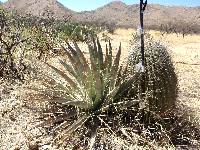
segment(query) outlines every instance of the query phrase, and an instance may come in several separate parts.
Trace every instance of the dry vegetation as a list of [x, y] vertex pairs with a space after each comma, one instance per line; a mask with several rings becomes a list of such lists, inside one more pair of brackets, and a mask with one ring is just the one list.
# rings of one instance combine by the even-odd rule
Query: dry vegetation
[[[126, 149], [148, 149], [168, 149], [200, 149], [200, 44], [199, 26], [200, 22], [198, 15], [200, 10], [198, 7], [171, 7], [153, 4], [148, 6], [145, 12], [145, 29], [151, 34], [145, 34], [146, 64], [145, 72], [141, 74], [140, 53], [140, 37], [135, 34], [137, 31], [128, 27], [137, 27], [139, 23], [138, 14], [139, 5], [127, 5], [119, 1], [112, 2], [93, 11], [79, 13], [66, 8], [56, 0], [10, 0], [0, 5], [0, 137], [0, 150], [58, 150], [71, 149], [75, 150], [84, 149]], [[141, 94], [144, 86], [146, 94]], [[13, 8], [17, 11], [10, 12]], [[178, 89], [177, 86], [177, 76], [178, 78]]]
[[[168, 46], [170, 50], [170, 54], [172, 55], [178, 77], [179, 85], [179, 93], [176, 112], [179, 116], [183, 117], [183, 120], [191, 122], [190, 126], [185, 125], [175, 132], [179, 133], [183, 130], [189, 130], [186, 132], [198, 132], [198, 130], [193, 130], [193, 125], [199, 128], [200, 124], [200, 81], [200, 35], [189, 35], [184, 38], [175, 34], [168, 34], [164, 36], [161, 36], [160, 32], [150, 31], [150, 32], [156, 39], [161, 41]], [[25, 103], [17, 96], [19, 91], [19, 86], [10, 87], [1, 81], [0, 94], [0, 134], [1, 132], [0, 141], [0, 149], [4, 150], [8, 150], [29, 149], [36, 150], [38, 149], [37, 145], [43, 145], [41, 149], [55, 149], [49, 147], [48, 142], [49, 144], [53, 137], [47, 136], [43, 136], [49, 132], [43, 129], [39, 129], [34, 127], [37, 122], [35, 122], [39, 116], [36, 112], [35, 107], [30, 108], [30, 102]], [[109, 36], [112, 40], [112, 44], [115, 49], [121, 41], [122, 47], [122, 56], [125, 61], [129, 53], [130, 48], [130, 42], [132, 35], [136, 30], [130, 29], [117, 29], [114, 34]], [[175, 149], [174, 147], [166, 144], [164, 147], [156, 147], [156, 143], [152, 142], [147, 145], [146, 149]], [[200, 141], [192, 139], [193, 144], [186, 148], [195, 149], [199, 149]], [[114, 141], [109, 141], [111, 142], [117, 141], [119, 143], [117, 144], [126, 142], [114, 138]], [[144, 149], [138, 146], [131, 148], [133, 149]], [[105, 135], [105, 139], [109, 140], [108, 135]], [[135, 134], [135, 138], [142, 138]], [[102, 45], [106, 44], [102, 40]], [[85, 48], [85, 45], [81, 45], [81, 47]], [[52, 59], [52, 63], [54, 62]]]

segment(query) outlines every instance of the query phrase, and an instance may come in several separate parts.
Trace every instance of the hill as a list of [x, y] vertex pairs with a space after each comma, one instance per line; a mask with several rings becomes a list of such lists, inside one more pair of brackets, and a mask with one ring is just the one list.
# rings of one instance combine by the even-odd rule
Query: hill
[[68, 9], [62, 5], [62, 4], [55, 0], [9, 0], [3, 4], [3, 7], [8, 10], [15, 10], [20, 13], [23, 14], [30, 14], [34, 16], [48, 18], [48, 17], [52, 17], [56, 19], [64, 19], [68, 18], [68, 17], [73, 15], [74, 13], [72, 10]]
[[[81, 21], [82, 22], [105, 22], [109, 24], [116, 24], [117, 26], [128, 27], [137, 27], [139, 23], [139, 5], [137, 4], [131, 5], [127, 5], [124, 3], [119, 1], [115, 1], [108, 4], [93, 11], [83, 12], [76, 14], [77, 20]], [[199, 24], [200, 26], [200, 8], [198, 7], [186, 7], [170, 6], [166, 6], [154, 4], [151, 4], [147, 6], [147, 10], [145, 12], [145, 25], [147, 26], [151, 26], [163, 24], [167, 22], [178, 22], [182, 21], [187, 22], [194, 22]]]
[[[70, 15], [72, 21], [87, 23], [85, 22], [100, 24], [112, 25], [120, 27], [137, 27], [139, 23], [139, 4], [128, 5], [120, 1], [115, 1], [96, 9], [96, 10], [80, 12], [76, 12], [65, 7], [56, 0], [9, 0], [3, 4], [4, 8], [10, 10], [14, 9], [21, 13], [29, 13], [35, 16], [44, 17], [53, 17], [59, 19], [68, 18]], [[192, 7], [170, 6], [166, 6], [155, 4], [146, 5], [148, 6], [145, 12], [145, 18], [144, 22], [146, 27], [154, 28], [159, 26], [163, 24], [178, 24], [181, 26], [184, 22], [185, 26], [195, 25], [196, 26], [200, 26], [200, 7]]]

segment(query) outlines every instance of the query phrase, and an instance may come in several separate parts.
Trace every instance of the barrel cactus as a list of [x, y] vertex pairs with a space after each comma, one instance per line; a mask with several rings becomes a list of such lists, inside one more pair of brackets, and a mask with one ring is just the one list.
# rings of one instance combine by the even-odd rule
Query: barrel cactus
[[[174, 108], [177, 95], [177, 78], [171, 58], [168, 52], [166, 47], [160, 42], [155, 41], [151, 36], [150, 34], [145, 34], [145, 69], [144, 73], [145, 79], [145, 99], [146, 104], [145, 107], [149, 109], [151, 111], [153, 111], [160, 114], [161, 115], [165, 115], [167, 114]], [[130, 74], [133, 75], [137, 72], [138, 72], [138, 66], [140, 66], [141, 62], [140, 43], [140, 39], [138, 35], [133, 35], [133, 38], [131, 42], [133, 46], [133, 47], [128, 59], [128, 66]], [[139, 87], [136, 93], [137, 95], [141, 95], [141, 80], [144, 80], [141, 75], [135, 83], [135, 87]]]

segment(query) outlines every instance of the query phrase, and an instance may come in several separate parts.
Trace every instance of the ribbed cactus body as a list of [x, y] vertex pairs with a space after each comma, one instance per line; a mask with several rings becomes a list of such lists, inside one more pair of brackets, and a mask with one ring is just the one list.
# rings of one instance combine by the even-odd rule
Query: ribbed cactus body
[[[146, 107], [148, 107], [150, 111], [158, 112], [161, 114], [165, 113], [174, 108], [177, 95], [177, 78], [171, 58], [168, 52], [166, 47], [159, 42], [154, 41], [151, 37], [151, 36], [147, 34], [145, 38], [145, 70], [144, 75], [145, 73], [145, 87], [146, 95], [145, 93], [146, 103]], [[132, 42], [133, 46], [132, 51], [129, 56], [128, 63], [129, 67], [129, 71], [131, 75], [135, 74], [138, 69], [135, 68], [140, 64], [141, 60], [140, 45], [139, 38], [135, 35]], [[142, 78], [140, 76], [135, 84], [137, 88], [137, 94], [140, 95], [141, 88], [140, 86]]]

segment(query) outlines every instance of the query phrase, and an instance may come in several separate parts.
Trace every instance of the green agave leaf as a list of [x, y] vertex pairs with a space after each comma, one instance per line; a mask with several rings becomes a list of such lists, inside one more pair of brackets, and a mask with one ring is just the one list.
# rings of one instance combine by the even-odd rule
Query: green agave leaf
[[126, 67], [125, 67], [121, 77], [123, 81], [124, 79], [125, 81], [126, 76], [127, 78], [128, 70], [128, 65], [127, 63]]
[[112, 56], [113, 58], [112, 51], [112, 46], [110, 40], [109, 43], [109, 49], [108, 58], [109, 68], [111, 68], [112, 64]]
[[123, 67], [122, 64], [119, 68], [116, 80], [116, 82], [115, 86], [117, 86], [121, 83], [122, 79], [122, 71]]
[[74, 58], [75, 62], [73, 65], [73, 66], [75, 69], [76, 74], [77, 74], [76, 78], [79, 83], [80, 84], [84, 84], [86, 81], [87, 76], [86, 75], [84, 70], [88, 69], [87, 65], [85, 69], [85, 65], [88, 63], [84, 64], [83, 64], [81, 60], [85, 58], [80, 59], [82, 58], [80, 57], [79, 56], [79, 55], [77, 51], [73, 49], [69, 43], [67, 42], [68, 47], [71, 52], [73, 56], [72, 57]]
[[113, 65], [111, 69], [111, 73], [110, 84], [110, 89], [112, 90], [114, 88], [117, 78], [118, 71], [120, 58], [121, 54], [121, 42], [119, 48], [119, 49], [116, 55]]
[[67, 100], [65, 99], [63, 99], [59, 97], [60, 98], [54, 97], [53, 98], [45, 97], [45, 96], [41, 94], [41, 96], [40, 94], [38, 99], [36, 99], [36, 98], [32, 100], [40, 102], [46, 102], [44, 101], [49, 102], [62, 103], [66, 103]]
[[72, 66], [61, 60], [58, 61], [63, 65], [63, 66], [73, 77], [77, 78], [77, 75]]
[[62, 50], [64, 50], [67, 56], [74, 67], [76, 70], [76, 61], [75, 60], [69, 52], [70, 51], [68, 51], [62, 46], [61, 45]]
[[83, 64], [81, 62], [77, 52], [76, 53], [76, 49], [75, 51], [67, 41], [68, 48], [72, 54], [72, 56], [74, 59], [76, 63], [75, 62], [76, 68], [78, 69], [77, 72], [78, 70], [81, 74], [83, 71]]
[[64, 73], [58, 69], [53, 66], [50, 65], [50, 64], [46, 64], [61, 76], [70, 84], [70, 87], [71, 85], [74, 89], [78, 87], [77, 86], [75, 82], [71, 79]]
[[96, 38], [91, 39], [93, 40], [93, 46], [94, 46], [92, 51], [94, 52], [90, 54], [92, 54], [92, 58], [94, 59], [96, 65], [97, 63], [98, 65], [98, 52], [97, 45], [95, 39]]
[[106, 51], [104, 65], [104, 70], [107, 70], [108, 68], [108, 62], [109, 58], [108, 47], [106, 43]]
[[[86, 59], [76, 43], [74, 43], [77, 51], [77, 53], [80, 57], [80, 59], [82, 59], [85, 64], [84, 66], [86, 66], [84, 70], [84, 72], [82, 72], [78, 71], [77, 66], [76, 68], [76, 63], [73, 64], [74, 68], [70, 67], [69, 69], [69, 66], [64, 64], [68, 71], [71, 70], [71, 73], [73, 73], [75, 77], [78, 82], [78, 85], [76, 86], [81, 87], [81, 89], [79, 88], [79, 91], [85, 90], [86, 93], [88, 93], [88, 95], [92, 95], [93, 92], [94, 94], [93, 90], [89, 90], [93, 88], [90, 88], [94, 86], [93, 76], [88, 63], [87, 63]], [[84, 73], [85, 71], [85, 75]]]
[[38, 93], [42, 93], [46, 95], [46, 96], [53, 97], [53, 96], [56, 97], [60, 97], [69, 98], [69, 94], [68, 94], [67, 90], [63, 90], [65, 91], [61, 90], [49, 89], [50, 88], [46, 89], [42, 88], [44, 89], [33, 87], [31, 88], [27, 88], [30, 90], [34, 91]]
[[90, 41], [88, 44], [88, 46], [90, 57], [90, 62], [93, 62], [96, 66], [98, 63], [98, 58], [97, 60], [98, 56], [97, 47], [94, 37], [92, 40], [93, 46]]
[[83, 64], [84, 68], [82, 69], [86, 72], [89, 71], [89, 65], [83, 53], [80, 49], [77, 43], [75, 42], [73, 42], [73, 43], [75, 47], [79, 57], [82, 61], [81, 61]]
[[76, 42], [73, 42], [73, 43], [75, 47], [77, 52], [80, 59], [83, 64], [83, 71], [85, 74], [84, 73], [84, 78], [81, 77], [82, 82], [83, 81], [85, 88], [86, 91], [91, 87], [93, 80], [91, 82], [91, 78], [94, 76], [92, 76], [92, 72], [88, 63], [83, 53], [78, 46]]
[[37, 93], [29, 93], [29, 98], [30, 96], [31, 100], [38, 101], [43, 101], [54, 102], [65, 103], [69, 101], [73, 101], [74, 99], [74, 97], [70, 95], [59, 95], [58, 97], [58, 95], [54, 93], [50, 93], [46, 91], [40, 91], [38, 92], [37, 90]]
[[62, 84], [58, 83], [54, 85], [46, 83], [44, 80], [41, 84], [47, 88], [53, 90], [60, 90], [67, 91], [71, 89], [70, 87], [67, 87]]
[[95, 96], [94, 105], [96, 105], [101, 100], [102, 94], [102, 82], [100, 73], [97, 69], [95, 65], [95, 63], [94, 65], [92, 61], [91, 64], [94, 77], [95, 90], [96, 94]]
[[71, 55], [69, 51], [67, 50], [62, 46], [61, 46], [63, 50], [64, 50], [68, 57], [73, 67], [75, 72], [76, 72], [77, 76], [74, 76], [77, 80], [78, 81], [80, 82], [82, 77], [82, 79], [86, 77], [85, 76], [83, 73], [83, 66], [78, 57], [76, 52], [69, 44], [68, 42], [67, 45], [68, 43], [68, 47], [72, 53], [75, 53]]
[[98, 53], [99, 66], [100, 70], [103, 70], [103, 55], [102, 48], [100, 44], [98, 37], [97, 39]]

